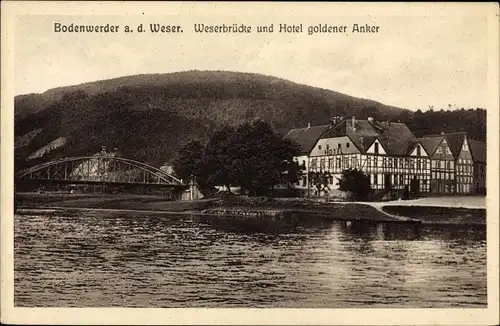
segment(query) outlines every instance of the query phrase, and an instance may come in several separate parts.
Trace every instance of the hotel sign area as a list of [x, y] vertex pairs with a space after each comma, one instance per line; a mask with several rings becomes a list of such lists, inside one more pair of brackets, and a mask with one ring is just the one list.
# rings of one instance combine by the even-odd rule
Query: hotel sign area
[[407, 189], [412, 195], [469, 194], [485, 193], [486, 143], [469, 139], [465, 132], [434, 135], [427, 135], [418, 139], [403, 122], [376, 121], [373, 117], [362, 121], [354, 117], [347, 119], [336, 115], [327, 125], [309, 126], [290, 130], [285, 138], [294, 141], [299, 144], [302, 153], [294, 159], [305, 168], [301, 179], [295, 186], [299, 189], [309, 189], [315, 186], [313, 175], [319, 173], [326, 175], [328, 189], [319, 195], [331, 196], [338, 192], [337, 179], [341, 178], [342, 172], [348, 169], [358, 169], [370, 176], [372, 188], [376, 190], [390, 190]]

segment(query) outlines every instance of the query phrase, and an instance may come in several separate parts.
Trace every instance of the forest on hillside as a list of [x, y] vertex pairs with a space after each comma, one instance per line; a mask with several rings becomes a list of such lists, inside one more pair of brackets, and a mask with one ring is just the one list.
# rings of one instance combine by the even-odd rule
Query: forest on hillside
[[486, 110], [481, 108], [471, 109], [462, 109], [456, 110], [443, 110], [435, 111], [431, 109], [426, 111], [418, 110], [411, 114], [403, 111], [397, 119], [407, 124], [408, 128], [418, 137], [434, 134], [458, 132], [466, 132], [471, 139], [482, 141], [486, 141], [487, 126], [486, 119]]

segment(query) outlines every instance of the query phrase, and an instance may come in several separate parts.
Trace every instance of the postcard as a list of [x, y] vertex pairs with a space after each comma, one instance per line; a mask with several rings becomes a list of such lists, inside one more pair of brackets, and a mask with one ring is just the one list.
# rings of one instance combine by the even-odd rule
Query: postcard
[[496, 3], [446, 3], [126, 2], [39, 2], [9, 1], [2, 3], [1, 218], [2, 249], [1, 322], [13, 324], [120, 324], [371, 325], [482, 325], [499, 323], [498, 277], [499, 219], [498, 201], [499, 91], [499, 9]]

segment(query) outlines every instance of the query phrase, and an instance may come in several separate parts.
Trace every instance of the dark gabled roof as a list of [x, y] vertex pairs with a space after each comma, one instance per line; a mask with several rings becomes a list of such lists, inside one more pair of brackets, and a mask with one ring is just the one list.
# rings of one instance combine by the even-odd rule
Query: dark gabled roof
[[383, 147], [389, 155], [405, 155], [411, 145], [416, 139], [411, 131], [410, 131], [404, 123], [384, 122], [361, 120], [355, 120], [355, 129], [352, 128], [352, 120], [345, 120], [347, 133], [349, 137], [362, 152], [366, 152], [366, 151], [376, 138], [378, 139]]
[[[412, 151], [416, 148], [418, 144], [419, 144], [421, 143], [417, 140], [419, 139], [415, 139], [415, 140], [409, 143], [408, 148], [406, 152], [407, 154], [411, 154]], [[425, 149], [424, 147], [424, 151], [426, 151]]]
[[439, 136], [441, 137], [420, 138], [417, 139], [422, 145], [429, 156], [433, 155], [438, 146], [444, 138], [444, 136]]
[[377, 125], [382, 126], [383, 130], [380, 134], [379, 139], [390, 155], [406, 155], [410, 146], [417, 140], [413, 134], [404, 123], [394, 123], [382, 122]]
[[456, 133], [445, 133], [437, 135], [427, 135], [423, 137], [426, 138], [439, 138], [446, 137], [448, 144], [449, 147], [455, 159], [457, 159], [460, 153], [462, 147], [463, 141], [466, 136], [466, 132], [458, 132]]
[[323, 125], [310, 127], [300, 128], [290, 130], [284, 138], [290, 140], [294, 141], [300, 146], [302, 154], [306, 154], [310, 153], [313, 148], [320, 137], [331, 127], [328, 123], [327, 125]]
[[366, 152], [375, 141], [375, 140], [379, 138], [376, 136], [361, 136], [360, 139], [360, 144], [361, 148], [360, 149], [362, 153]]
[[484, 142], [473, 140], [468, 140], [471, 151], [472, 157], [473, 157], [473, 161], [476, 162], [486, 163], [486, 143]]

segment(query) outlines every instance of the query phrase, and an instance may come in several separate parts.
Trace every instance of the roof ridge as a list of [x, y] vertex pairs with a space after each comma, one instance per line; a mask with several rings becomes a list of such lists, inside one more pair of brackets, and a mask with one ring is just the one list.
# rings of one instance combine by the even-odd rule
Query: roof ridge
[[429, 137], [444, 136], [451, 135], [464, 134], [468, 134], [465, 132], [449, 132], [451, 133], [435, 134], [424, 135], [424, 137]]

